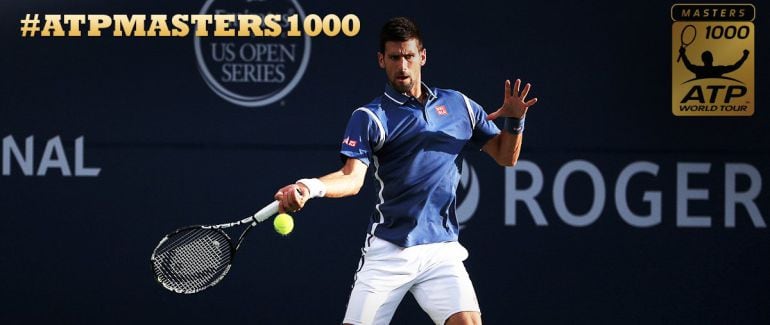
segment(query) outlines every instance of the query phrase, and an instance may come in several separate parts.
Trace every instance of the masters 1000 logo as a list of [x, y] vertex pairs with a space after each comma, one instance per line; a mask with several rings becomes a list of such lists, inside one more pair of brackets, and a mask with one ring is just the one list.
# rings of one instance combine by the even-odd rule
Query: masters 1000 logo
[[[234, 37], [230, 38], [216, 37], [194, 37], [195, 50], [199, 71], [211, 90], [224, 99], [234, 104], [246, 107], [257, 107], [269, 105], [280, 100], [290, 93], [300, 81], [309, 62], [311, 47], [310, 37], [306, 34], [299, 37], [290, 37], [284, 33], [278, 37]], [[288, 29], [288, 16], [298, 14], [301, 22], [305, 17], [305, 12], [295, 0], [265, 0], [261, 1], [247, 0], [208, 0], [201, 9], [201, 14], [242, 14], [257, 15], [263, 18], [268, 14], [281, 15], [280, 24], [284, 30]], [[231, 23], [231, 28], [238, 29], [237, 20]]]
[[671, 9], [672, 23], [672, 113], [678, 116], [752, 116], [755, 108], [755, 82], [754, 77], [755, 55], [755, 30], [753, 22], [756, 12], [752, 4], [675, 4]]

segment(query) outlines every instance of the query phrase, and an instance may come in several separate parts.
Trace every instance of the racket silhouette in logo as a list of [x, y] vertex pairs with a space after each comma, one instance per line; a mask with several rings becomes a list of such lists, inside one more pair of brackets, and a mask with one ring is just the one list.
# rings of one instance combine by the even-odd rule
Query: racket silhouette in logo
[[[684, 49], [693, 43], [696, 37], [697, 33], [695, 26], [691, 25], [686, 25], [683, 29], [680, 36], [681, 48]], [[681, 50], [676, 62], [680, 62], [683, 55]]]

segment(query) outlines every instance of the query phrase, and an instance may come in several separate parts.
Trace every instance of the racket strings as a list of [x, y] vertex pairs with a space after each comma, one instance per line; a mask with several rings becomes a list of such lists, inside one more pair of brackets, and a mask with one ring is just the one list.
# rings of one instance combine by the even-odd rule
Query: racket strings
[[193, 228], [175, 234], [166, 239], [156, 250], [153, 261], [153, 265], [158, 281], [171, 290], [184, 293], [191, 293], [199, 291], [218, 282], [222, 278], [229, 268], [232, 257], [231, 243], [224, 233], [218, 230]]
[[694, 26], [692, 25], [688, 25], [683, 28], [683, 29], [680, 35], [680, 41], [683, 47], [686, 47], [693, 43], [696, 37], [697, 32]]
[[159, 254], [176, 249], [180, 246], [184, 245], [188, 245], [192, 242], [201, 238], [207, 235], [209, 231], [202, 229], [187, 229], [175, 234], [168, 236], [166, 242], [161, 245], [156, 249], [156, 253]]
[[217, 275], [228, 265], [229, 257], [229, 253], [219, 251], [215, 241], [210, 238], [200, 238], [178, 246], [176, 249], [167, 251], [165, 254], [159, 255], [158, 264], [160, 271], [164, 276], [162, 282], [181, 291], [191, 291], [203, 288], [211, 284], [215, 283], [218, 279]]

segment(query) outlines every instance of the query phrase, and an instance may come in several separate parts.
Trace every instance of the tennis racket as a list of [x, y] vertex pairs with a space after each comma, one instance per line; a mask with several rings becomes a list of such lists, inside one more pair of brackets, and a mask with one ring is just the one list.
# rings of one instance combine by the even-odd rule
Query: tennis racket
[[[680, 36], [681, 48], [685, 48], [691, 44], [692, 44], [696, 37], [697, 31], [694, 25], [686, 25], [682, 30]], [[682, 53], [680, 53], [677, 59], [679, 63], [682, 57]]]
[[[278, 201], [274, 201], [253, 215], [239, 221], [216, 225], [203, 225], [184, 227], [167, 234], [158, 244], [151, 255], [151, 262], [156, 280], [165, 288], [173, 292], [185, 294], [193, 294], [214, 286], [221, 281], [231, 268], [234, 256], [249, 231], [257, 224], [269, 218], [278, 212]], [[235, 244], [231, 239], [222, 229], [238, 226], [248, 224]]]

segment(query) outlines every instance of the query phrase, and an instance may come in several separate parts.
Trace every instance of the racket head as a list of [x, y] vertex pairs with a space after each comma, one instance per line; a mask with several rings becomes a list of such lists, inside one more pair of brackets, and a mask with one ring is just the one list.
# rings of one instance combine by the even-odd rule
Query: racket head
[[696, 37], [697, 33], [695, 26], [691, 25], [687, 25], [681, 30], [680, 40], [683, 47], [686, 47], [693, 43]]
[[158, 243], [151, 256], [151, 263], [156, 280], [165, 288], [173, 292], [185, 294], [191, 294], [199, 292], [217, 284], [230, 270], [235, 252], [235, 248], [229, 236], [223, 230], [202, 226], [193, 226], [179, 229], [167, 235]]

